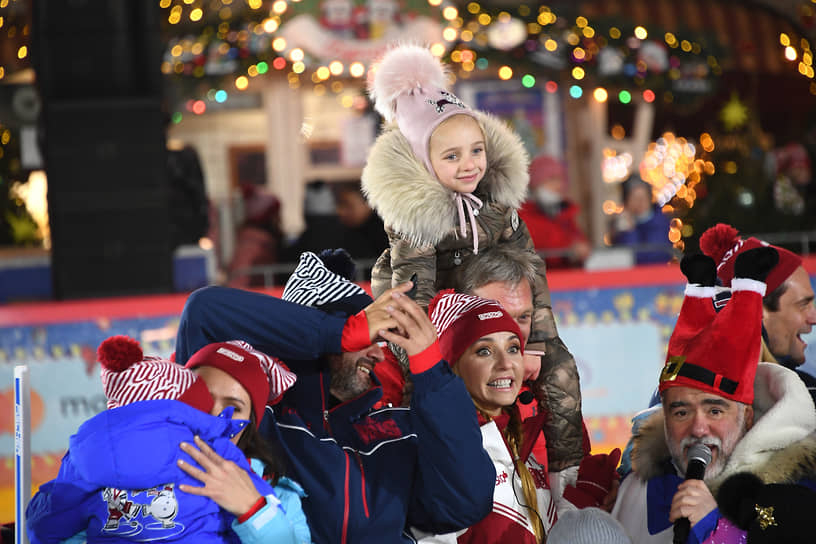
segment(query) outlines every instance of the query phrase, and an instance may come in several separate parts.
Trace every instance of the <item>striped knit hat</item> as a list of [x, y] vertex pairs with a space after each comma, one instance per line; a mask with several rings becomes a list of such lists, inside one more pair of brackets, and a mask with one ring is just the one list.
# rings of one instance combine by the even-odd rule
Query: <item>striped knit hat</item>
[[453, 367], [465, 351], [480, 338], [493, 332], [512, 332], [521, 339], [522, 335], [518, 324], [503, 308], [499, 302], [476, 296], [453, 292], [450, 288], [439, 292], [429, 303], [429, 316], [437, 331], [442, 356]]
[[296, 375], [289, 370], [284, 363], [255, 349], [249, 344], [243, 341], [233, 340], [233, 341], [208, 344], [193, 354], [185, 365], [185, 369], [192, 369], [203, 366], [215, 367], [225, 372], [237, 380], [249, 394], [252, 403], [256, 425], [260, 425], [265, 406], [277, 403], [283, 395], [296, 381]]
[[348, 316], [355, 314], [370, 304], [373, 300], [359, 285], [328, 269], [322, 260], [312, 252], [305, 252], [300, 256], [298, 265], [286, 283], [281, 299], [303, 305], [320, 309], [328, 313], [341, 313]]
[[108, 338], [99, 346], [97, 354], [102, 367], [101, 377], [104, 391], [108, 399], [108, 409], [144, 400], [173, 399], [181, 401], [207, 413], [212, 411], [214, 403], [205, 382], [192, 369], [201, 366], [213, 366], [231, 375], [247, 390], [251, 400], [257, 424], [259, 426], [266, 403], [275, 404], [287, 389], [294, 384], [296, 377], [283, 363], [254, 349], [247, 342], [235, 341], [210, 344], [196, 352], [184, 367], [169, 360], [144, 355], [138, 342], [130, 337], [119, 335]]
[[173, 399], [181, 401], [207, 413], [212, 410], [213, 400], [205, 383], [193, 372], [169, 360], [144, 355], [141, 347], [135, 339], [122, 335], [116, 335], [107, 339], [100, 344], [97, 351], [97, 358], [101, 364], [101, 378], [104, 391], [107, 398], [107, 408], [114, 408], [142, 400]]

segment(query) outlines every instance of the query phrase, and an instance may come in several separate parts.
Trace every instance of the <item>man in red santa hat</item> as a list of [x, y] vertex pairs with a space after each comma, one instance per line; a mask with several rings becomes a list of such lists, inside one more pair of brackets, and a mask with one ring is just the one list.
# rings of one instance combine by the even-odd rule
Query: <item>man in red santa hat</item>
[[790, 369], [795, 370], [807, 387], [816, 404], [816, 378], [797, 368], [805, 363], [806, 342], [801, 337], [810, 333], [816, 321], [816, 308], [814, 304], [814, 292], [809, 275], [802, 265], [803, 259], [791, 251], [768, 244], [754, 237], [742, 238], [736, 229], [726, 224], [718, 224], [703, 233], [700, 239], [700, 246], [703, 252], [714, 260], [717, 265], [717, 275], [724, 287], [732, 284], [736, 258], [742, 253], [753, 248], [768, 246], [777, 250], [780, 259], [766, 277], [767, 291], [762, 300], [762, 350], [760, 360], [768, 362], [777, 362]]
[[[816, 429], [816, 415], [806, 388], [794, 372], [778, 364], [759, 363], [762, 302], [767, 280], [780, 258], [775, 248], [761, 247], [742, 252], [733, 263], [732, 296], [723, 309], [717, 312], [712, 303], [716, 273], [715, 261], [703, 255], [686, 256], [680, 266], [689, 280], [680, 314], [669, 343], [667, 358], [658, 382], [663, 405], [638, 428], [632, 452], [633, 471], [623, 480], [612, 514], [624, 525], [634, 544], [682, 542], [686, 543], [745, 542], [745, 532], [722, 516], [714, 497], [721, 483], [736, 472], [751, 472], [767, 483], [798, 483], [812, 488], [816, 483], [816, 442], [811, 435]], [[709, 456], [701, 479], [687, 479], [691, 452], [701, 450]], [[686, 533], [678, 527], [687, 523]]]

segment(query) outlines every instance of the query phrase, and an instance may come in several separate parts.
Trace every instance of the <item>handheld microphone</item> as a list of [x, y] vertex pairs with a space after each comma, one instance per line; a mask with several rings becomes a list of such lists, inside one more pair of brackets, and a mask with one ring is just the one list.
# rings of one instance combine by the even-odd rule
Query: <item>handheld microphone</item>
[[[691, 479], [702, 480], [704, 476], [707, 464], [711, 461], [711, 450], [705, 445], [701, 443], [696, 443], [690, 447], [688, 454], [688, 464], [685, 479], [687, 480]], [[674, 533], [673, 544], [686, 544], [687, 539], [690, 531], [690, 522], [688, 518], [680, 518], [675, 521], [674, 526]]]

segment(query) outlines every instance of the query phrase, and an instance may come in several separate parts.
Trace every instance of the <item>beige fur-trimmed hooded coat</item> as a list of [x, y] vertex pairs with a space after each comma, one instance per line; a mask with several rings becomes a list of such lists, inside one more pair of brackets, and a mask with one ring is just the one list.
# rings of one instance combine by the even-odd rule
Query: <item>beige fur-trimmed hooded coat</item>
[[[371, 286], [375, 297], [391, 287], [410, 280], [413, 274], [417, 275], [416, 301], [425, 309], [438, 290], [455, 286], [463, 263], [474, 257], [471, 225], [466, 221], [466, 235], [461, 234], [453, 191], [443, 186], [414, 154], [409, 143], [394, 123], [385, 127], [370, 150], [361, 178], [362, 189], [372, 207], [384, 222], [390, 245], [378, 259], [372, 271]], [[544, 352], [536, 394], [551, 417], [545, 427], [551, 469], [558, 470], [577, 465], [583, 456], [582, 419], [580, 405], [580, 386], [575, 361], [559, 337], [553, 316], [543, 260], [538, 257], [526, 226], [519, 218], [517, 210], [526, 198], [529, 175], [529, 158], [521, 140], [503, 121], [489, 114], [476, 111], [475, 115], [486, 136], [487, 171], [474, 193], [483, 203], [476, 219], [480, 251], [497, 244], [507, 244], [521, 252], [529, 252], [539, 265], [536, 283], [533, 287], [535, 313], [527, 350]]]

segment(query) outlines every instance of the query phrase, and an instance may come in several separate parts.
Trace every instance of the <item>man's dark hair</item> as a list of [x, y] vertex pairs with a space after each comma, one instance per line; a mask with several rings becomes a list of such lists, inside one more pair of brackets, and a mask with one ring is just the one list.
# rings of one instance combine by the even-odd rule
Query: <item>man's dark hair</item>
[[788, 280], [787, 278], [773, 291], [765, 295], [762, 300], [763, 307], [769, 311], [774, 312], [779, 311], [780, 304], [780, 300], [789, 287]]

